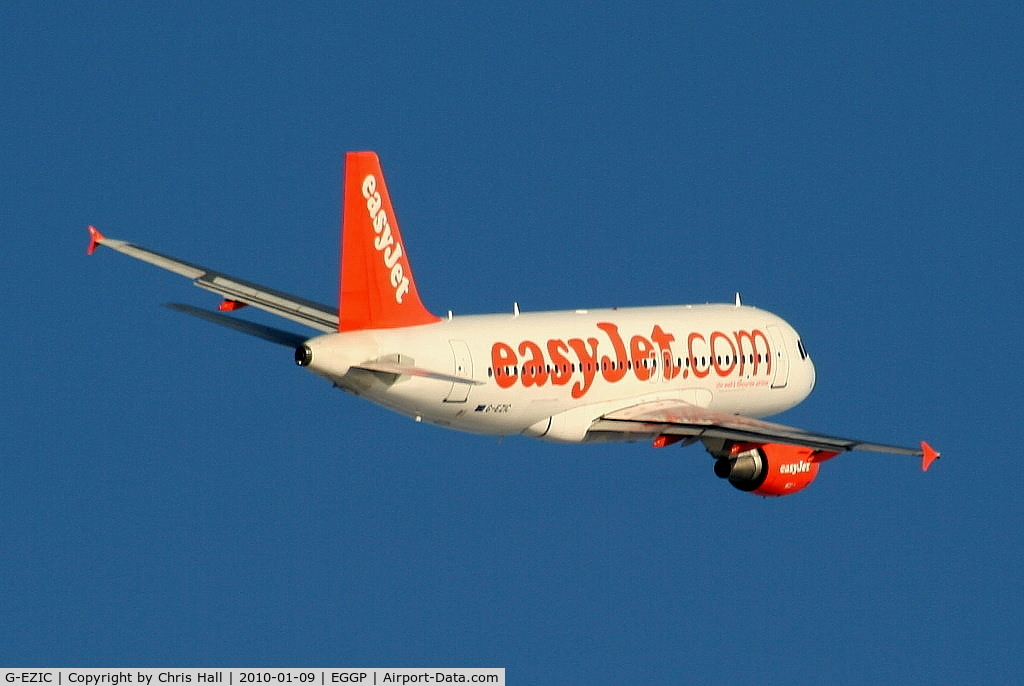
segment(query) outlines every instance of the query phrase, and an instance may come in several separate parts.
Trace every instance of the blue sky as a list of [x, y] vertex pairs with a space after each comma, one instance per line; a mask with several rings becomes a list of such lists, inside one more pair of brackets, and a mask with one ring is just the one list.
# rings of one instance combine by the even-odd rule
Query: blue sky
[[[769, 8], [751, 4], [516, 5], [223, 3], [199, 10], [166, 5], [13, 2], [0, 23], [0, 217], [4, 238], [0, 429], [0, 663], [7, 666], [505, 666], [510, 683], [597, 683], [654, 679], [743, 683], [1012, 682], [1024, 678], [1021, 504], [1013, 439], [1022, 405], [1021, 225], [1024, 218], [1024, 10], [1019, 3], [912, 3], [867, 8], [807, 2]], [[929, 439], [945, 456], [924, 476], [915, 461], [864, 453], [834, 459], [807, 491], [777, 501], [749, 497], [716, 480], [704, 451], [630, 444], [575, 447], [450, 433], [416, 423], [339, 392], [293, 365], [289, 351], [163, 309], [172, 300], [213, 307], [217, 300], [176, 277], [107, 251], [86, 259], [87, 227], [324, 303], [336, 299], [341, 156], [359, 148], [380, 153], [423, 299], [433, 311], [464, 313], [631, 305], [743, 300], [782, 315], [800, 331], [819, 369], [815, 394], [778, 420], [813, 430], [901, 444]]]

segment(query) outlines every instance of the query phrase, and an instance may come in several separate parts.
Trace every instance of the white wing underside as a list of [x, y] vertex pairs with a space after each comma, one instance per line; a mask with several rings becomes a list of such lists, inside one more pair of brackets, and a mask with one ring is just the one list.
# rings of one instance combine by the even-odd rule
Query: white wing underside
[[610, 431], [650, 435], [654, 434], [755, 443], [776, 443], [803, 446], [817, 450], [835, 452], [859, 450], [923, 457], [930, 449], [923, 446], [919, 449], [875, 443], [808, 432], [800, 429], [737, 415], [702, 408], [679, 401], [664, 400], [638, 404], [605, 414], [591, 425], [591, 431]]

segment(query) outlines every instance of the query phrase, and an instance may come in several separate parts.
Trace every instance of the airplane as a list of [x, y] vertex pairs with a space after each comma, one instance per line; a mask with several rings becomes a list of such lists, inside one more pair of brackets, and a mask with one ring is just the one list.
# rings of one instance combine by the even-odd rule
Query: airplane
[[[91, 225], [88, 255], [101, 245], [191, 279], [195, 285], [223, 297], [217, 312], [175, 302], [170, 308], [290, 348], [296, 363], [341, 389], [416, 420], [466, 432], [501, 436], [520, 435], [562, 443], [647, 440], [656, 448], [701, 443], [714, 460], [714, 473], [739, 490], [767, 497], [790, 495], [811, 485], [824, 462], [844, 452], [858, 450], [918, 457], [925, 472], [940, 454], [923, 441], [919, 447], [903, 447], [815, 433], [762, 420], [803, 402], [815, 386], [816, 370], [797, 330], [777, 315], [742, 303], [738, 293], [734, 303], [538, 312], [521, 312], [516, 304], [511, 313], [437, 317], [421, 302], [377, 154], [353, 151], [345, 156], [339, 300], [336, 308], [277, 291], [122, 241], [107, 238]], [[246, 306], [256, 307], [321, 333], [308, 335], [247, 321], [230, 314]]]

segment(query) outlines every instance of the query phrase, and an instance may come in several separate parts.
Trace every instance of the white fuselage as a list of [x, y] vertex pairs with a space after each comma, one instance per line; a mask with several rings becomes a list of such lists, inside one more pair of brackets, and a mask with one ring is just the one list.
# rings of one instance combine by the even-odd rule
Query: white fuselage
[[[342, 388], [418, 420], [474, 433], [504, 435], [519, 434], [572, 443], [588, 440], [637, 440], [637, 435], [587, 435], [592, 422], [606, 412], [647, 401], [676, 400], [717, 411], [761, 417], [781, 412], [803, 401], [814, 387], [815, 370], [793, 327], [774, 314], [748, 306], [720, 305], [676, 306], [463, 316], [427, 325], [326, 334], [306, 341], [311, 354], [310, 370]], [[467, 382], [381, 373], [357, 367], [377, 360], [442, 371]]]

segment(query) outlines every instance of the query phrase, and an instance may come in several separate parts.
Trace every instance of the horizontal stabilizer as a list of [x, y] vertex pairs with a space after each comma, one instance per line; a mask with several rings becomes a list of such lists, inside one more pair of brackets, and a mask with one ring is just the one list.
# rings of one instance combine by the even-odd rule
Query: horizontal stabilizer
[[279, 329], [232, 317], [221, 313], [204, 310], [190, 305], [179, 303], [168, 303], [166, 307], [240, 332], [266, 340], [273, 343], [294, 349], [304, 344], [308, 337]]

